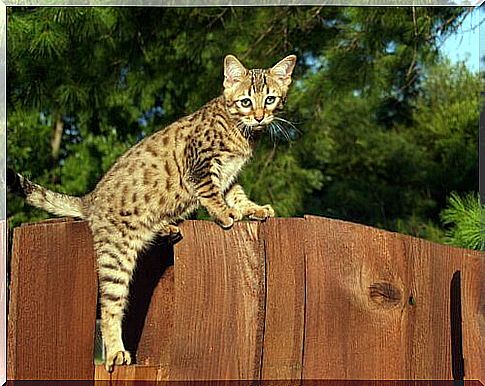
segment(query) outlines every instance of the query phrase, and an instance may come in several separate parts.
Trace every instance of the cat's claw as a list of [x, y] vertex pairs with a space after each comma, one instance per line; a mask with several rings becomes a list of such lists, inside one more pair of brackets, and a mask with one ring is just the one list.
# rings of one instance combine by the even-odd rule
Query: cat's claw
[[231, 209], [228, 209], [223, 217], [219, 217], [216, 221], [222, 228], [227, 230], [228, 229], [232, 228], [235, 222], [241, 220], [243, 216], [241, 212], [238, 210], [234, 208], [229, 208]]
[[174, 245], [181, 241], [183, 238], [183, 236], [181, 232], [177, 233], [174, 233], [167, 236], [169, 244]]
[[106, 360], [105, 366], [106, 370], [111, 374], [114, 370], [115, 365], [117, 366], [126, 365], [130, 365], [131, 363], [131, 356], [129, 352], [125, 350], [120, 350], [108, 356]]
[[228, 218], [227, 221], [223, 222], [224, 221], [218, 220], [217, 222], [223, 229], [227, 230], [231, 228], [234, 224], [234, 219], [232, 218]]
[[169, 244], [174, 245], [179, 242], [183, 239], [183, 236], [180, 230], [180, 228], [174, 225], [169, 224], [165, 226], [164, 231], [164, 236], [167, 237], [168, 241]]
[[267, 219], [268, 218], [273, 217], [275, 216], [275, 212], [273, 208], [268, 204], [267, 205], [259, 206], [252, 208], [248, 215], [249, 218], [255, 220], [263, 221]]

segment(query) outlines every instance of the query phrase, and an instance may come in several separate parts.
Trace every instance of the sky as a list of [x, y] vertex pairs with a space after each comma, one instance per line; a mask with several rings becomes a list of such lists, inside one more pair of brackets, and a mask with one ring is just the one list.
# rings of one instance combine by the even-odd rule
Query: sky
[[[478, 7], [466, 17], [463, 23], [459, 28], [456, 33], [452, 35], [442, 42], [441, 48], [441, 52], [446, 56], [454, 63], [461, 61], [465, 61], [467, 67], [473, 71], [479, 71], [480, 67], [480, 40], [482, 45], [481, 56], [485, 56], [485, 6]], [[481, 69], [485, 71], [485, 63], [481, 63]]]

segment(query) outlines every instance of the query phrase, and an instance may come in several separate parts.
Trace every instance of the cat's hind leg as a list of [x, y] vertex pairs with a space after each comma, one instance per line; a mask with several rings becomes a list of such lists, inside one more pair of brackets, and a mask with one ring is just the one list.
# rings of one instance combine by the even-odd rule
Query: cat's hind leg
[[171, 244], [175, 244], [182, 240], [183, 236], [181, 232], [179, 227], [170, 223], [166, 221], [161, 221], [156, 228], [156, 233], [160, 234], [162, 237], [166, 237]]
[[131, 361], [131, 356], [124, 346], [122, 336], [122, 323], [128, 301], [129, 287], [137, 257], [137, 250], [125, 239], [119, 236], [116, 229], [98, 226], [93, 230], [94, 244], [97, 255], [98, 273], [101, 313], [101, 329], [105, 350], [105, 366], [107, 371], [112, 372], [115, 365], [129, 365]]

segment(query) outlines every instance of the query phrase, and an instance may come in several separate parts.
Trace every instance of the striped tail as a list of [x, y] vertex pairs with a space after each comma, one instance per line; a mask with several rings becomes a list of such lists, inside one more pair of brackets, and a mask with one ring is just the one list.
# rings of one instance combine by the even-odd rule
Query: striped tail
[[32, 182], [9, 168], [7, 170], [7, 185], [10, 191], [24, 198], [28, 204], [29, 204], [42, 209], [59, 216], [67, 216], [80, 218], [84, 218], [82, 207], [83, 207], [81, 198], [54, 192]]

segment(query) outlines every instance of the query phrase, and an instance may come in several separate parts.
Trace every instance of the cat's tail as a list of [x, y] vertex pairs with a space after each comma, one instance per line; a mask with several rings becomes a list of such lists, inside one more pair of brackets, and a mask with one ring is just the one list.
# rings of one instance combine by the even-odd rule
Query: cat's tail
[[28, 204], [29, 204], [42, 209], [59, 216], [67, 216], [80, 218], [84, 218], [82, 200], [80, 197], [76, 197], [54, 192], [30, 181], [13, 170], [9, 168], [7, 170], [7, 185], [10, 191], [24, 198]]

